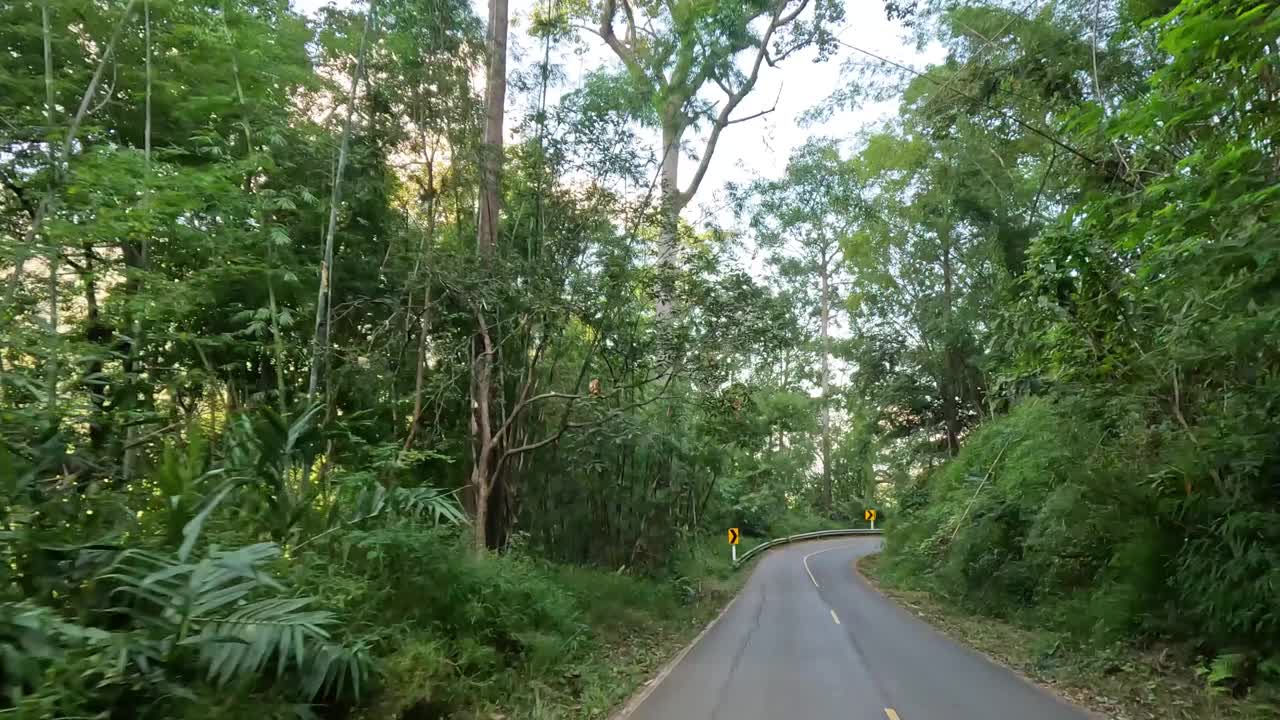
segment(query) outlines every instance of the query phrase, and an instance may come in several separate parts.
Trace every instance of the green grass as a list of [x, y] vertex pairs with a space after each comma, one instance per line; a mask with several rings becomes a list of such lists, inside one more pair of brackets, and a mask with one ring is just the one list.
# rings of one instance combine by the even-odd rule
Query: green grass
[[355, 605], [372, 609], [365, 623], [387, 625], [387, 636], [378, 649], [382, 678], [369, 705], [355, 715], [366, 720], [453, 718], [459, 720], [605, 718], [703, 628], [735, 594], [747, 575], [733, 572], [724, 539], [717, 535], [683, 545], [665, 574], [657, 577], [547, 563], [516, 553], [475, 560], [458, 546], [448, 545], [412, 552], [422, 539], [379, 544], [379, 563], [392, 558], [399, 573], [387, 567], [373, 574], [371, 585], [391, 584], [361, 598]]
[[1101, 647], [1080, 644], [1064, 633], [1045, 630], [1017, 618], [999, 619], [969, 612], [930, 585], [923, 575], [903, 575], [886, 566], [882, 555], [863, 558], [858, 567], [880, 590], [952, 638], [968, 645], [1078, 704], [1117, 720], [1273, 720], [1280, 711], [1280, 687], [1257, 685], [1247, 697], [1235, 697], [1224, 689], [1208, 687], [1205, 668], [1198, 668], [1192, 652], [1186, 647], [1170, 645], [1141, 649], [1117, 644]]
[[[339, 563], [331, 553], [298, 559], [295, 582], [331, 605], [372, 640], [380, 676], [373, 692], [351, 716], [363, 720], [498, 720], [605, 719], [695, 636], [738, 592], [749, 573], [733, 569], [726, 537], [719, 530], [682, 541], [664, 568], [648, 574], [559, 564], [542, 560], [521, 549], [475, 559], [457, 535], [403, 526], [353, 533]], [[802, 532], [826, 526], [812, 518], [791, 518], [781, 534]]]

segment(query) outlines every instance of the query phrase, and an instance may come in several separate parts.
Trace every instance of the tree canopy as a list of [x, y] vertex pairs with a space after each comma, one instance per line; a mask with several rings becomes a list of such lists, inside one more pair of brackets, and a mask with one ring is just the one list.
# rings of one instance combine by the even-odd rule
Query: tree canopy
[[[887, 3], [884, 12], [942, 59], [919, 69], [843, 40], [844, 7], [831, 0], [540, 3], [526, 23], [537, 48], [508, 52], [507, 0], [492, 0], [487, 21], [461, 0], [380, 0], [301, 13], [286, 0], [15, 0], [0, 7], [0, 714], [22, 717], [486, 717], [555, 699], [560, 717], [603, 717], [624, 689], [596, 697], [580, 671], [619, 622], [595, 604], [682, 625], [686, 605], [717, 600], [700, 547], [732, 526], [758, 537], [859, 524], [870, 506], [888, 523], [887, 564], [979, 612], [1032, 619], [1084, 643], [1185, 644], [1239, 695], [1274, 679], [1280, 635], [1280, 281], [1280, 148], [1280, 12], [1270, 0], [1083, 0]], [[886, 98], [897, 102], [886, 118], [798, 143], [776, 174], [731, 183], [724, 212], [707, 222], [683, 216], [732, 134], [758, 132], [743, 107], [763, 73], [793, 67], [801, 55], [845, 62], [841, 81], [811, 121]], [[571, 83], [552, 49], [582, 42], [608, 60]]]

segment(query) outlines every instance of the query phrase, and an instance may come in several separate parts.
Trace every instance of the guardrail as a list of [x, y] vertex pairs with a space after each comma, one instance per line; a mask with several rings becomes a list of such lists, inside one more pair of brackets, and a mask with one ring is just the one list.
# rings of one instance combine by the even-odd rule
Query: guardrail
[[831, 537], [867, 535], [883, 535], [883, 529], [841, 529], [839, 530], [827, 530], [798, 534], [770, 540], [753, 547], [738, 557], [734, 564], [735, 568], [740, 566], [755, 555], [770, 548], [804, 540]]

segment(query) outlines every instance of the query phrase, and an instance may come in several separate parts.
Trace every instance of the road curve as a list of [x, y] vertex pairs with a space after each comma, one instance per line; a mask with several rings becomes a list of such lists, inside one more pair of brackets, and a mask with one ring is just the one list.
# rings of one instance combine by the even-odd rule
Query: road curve
[[879, 549], [880, 538], [845, 538], [784, 546], [761, 557], [745, 588], [726, 613], [626, 717], [631, 720], [1085, 720], [1091, 716], [1027, 682], [970, 649], [954, 643], [869, 587], [852, 569], [856, 559]]

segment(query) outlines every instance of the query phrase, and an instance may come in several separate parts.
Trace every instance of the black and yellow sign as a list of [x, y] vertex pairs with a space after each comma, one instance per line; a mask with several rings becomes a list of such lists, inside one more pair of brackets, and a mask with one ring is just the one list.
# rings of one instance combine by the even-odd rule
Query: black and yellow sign
[[864, 512], [864, 520], [871, 522], [874, 522], [877, 518], [877, 510], [871, 509], [866, 509]]
[[739, 544], [740, 537], [740, 533], [738, 528], [730, 528], [728, 531], [728, 540], [729, 544], [734, 545]]

